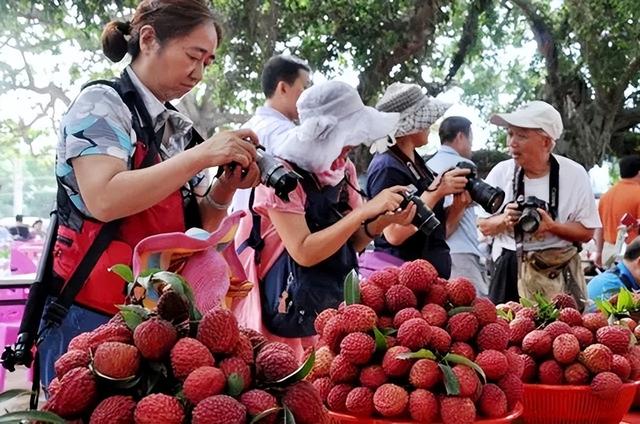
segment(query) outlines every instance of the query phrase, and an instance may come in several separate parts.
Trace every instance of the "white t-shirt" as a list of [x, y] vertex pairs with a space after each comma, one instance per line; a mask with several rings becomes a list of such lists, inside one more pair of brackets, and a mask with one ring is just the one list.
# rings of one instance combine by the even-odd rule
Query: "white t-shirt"
[[[600, 228], [601, 224], [588, 174], [581, 165], [563, 156], [553, 155], [557, 159], [559, 166], [559, 176], [558, 215], [555, 220], [560, 223], [577, 222], [590, 229]], [[485, 181], [490, 185], [502, 188], [506, 194], [503, 206], [514, 200], [513, 188], [515, 164], [513, 158], [499, 163], [491, 170]], [[547, 233], [543, 238], [538, 238], [530, 234], [524, 234], [523, 249], [528, 251], [570, 246], [572, 242]], [[530, 179], [524, 176], [524, 197], [534, 196], [549, 203], [549, 186], [550, 174], [545, 176], [540, 178]], [[495, 258], [503, 248], [515, 251], [517, 247], [512, 233], [503, 233], [494, 237], [493, 253]], [[488, 217], [489, 215], [485, 213], [480, 217]]]
[[[265, 151], [272, 153], [274, 144], [278, 143], [278, 139], [287, 131], [295, 127], [295, 123], [278, 111], [268, 106], [262, 106], [257, 109], [254, 116], [241, 127], [253, 130], [257, 134], [260, 144], [265, 147]], [[249, 210], [249, 205], [250, 189], [237, 190], [233, 198], [230, 211], [245, 210]]]

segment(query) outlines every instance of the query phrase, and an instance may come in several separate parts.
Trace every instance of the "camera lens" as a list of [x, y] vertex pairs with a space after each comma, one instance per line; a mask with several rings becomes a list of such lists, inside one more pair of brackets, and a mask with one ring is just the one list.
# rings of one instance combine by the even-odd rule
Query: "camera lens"
[[402, 194], [404, 198], [403, 202], [401, 202], [400, 208], [404, 209], [410, 202], [416, 204], [416, 213], [411, 223], [416, 226], [422, 232], [427, 235], [431, 234], [440, 224], [440, 222], [435, 215], [435, 213], [423, 202], [421, 198], [415, 195], [415, 187], [409, 186], [414, 189]]
[[518, 223], [523, 232], [528, 233], [534, 233], [539, 227], [541, 220], [541, 216], [535, 208], [528, 208], [530, 207], [524, 209]]
[[260, 170], [262, 183], [267, 186], [274, 188], [276, 195], [281, 199], [285, 201], [289, 201], [289, 193], [295, 189], [301, 176], [295, 172], [289, 169], [281, 162], [274, 157], [258, 149], [257, 154], [257, 164]]
[[497, 212], [503, 203], [506, 194], [501, 189], [494, 187], [479, 179], [471, 178], [467, 185], [467, 189], [473, 201], [479, 204], [486, 211], [493, 214]]

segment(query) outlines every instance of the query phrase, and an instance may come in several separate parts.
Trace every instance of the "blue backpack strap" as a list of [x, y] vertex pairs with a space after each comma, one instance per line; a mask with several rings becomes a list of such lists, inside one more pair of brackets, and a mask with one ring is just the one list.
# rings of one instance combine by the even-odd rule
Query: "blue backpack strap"
[[617, 265], [613, 265], [613, 267], [608, 270], [608, 271], [612, 273], [621, 280], [621, 281], [628, 290], [631, 291], [635, 290], [633, 282], [629, 279], [629, 277], [621, 272]]

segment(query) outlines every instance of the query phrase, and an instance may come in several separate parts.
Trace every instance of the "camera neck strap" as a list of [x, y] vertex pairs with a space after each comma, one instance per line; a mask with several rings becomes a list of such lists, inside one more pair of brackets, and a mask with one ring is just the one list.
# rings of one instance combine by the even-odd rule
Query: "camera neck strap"
[[396, 144], [388, 149], [394, 157], [405, 165], [417, 182], [416, 186], [420, 191], [427, 190], [429, 185], [434, 181], [436, 177], [419, 155], [415, 155], [416, 160], [410, 159]]
[[[559, 183], [559, 164], [556, 158], [551, 153], [550, 158], [549, 198], [549, 213], [553, 219], [556, 219], [558, 211]], [[520, 276], [521, 267], [524, 251], [523, 245], [524, 241], [524, 232], [517, 224], [514, 228], [514, 237], [516, 245], [516, 253], [518, 261], [518, 272]], [[514, 182], [513, 186], [514, 192], [514, 200], [520, 196], [524, 196], [524, 170], [516, 166], [514, 173]]]

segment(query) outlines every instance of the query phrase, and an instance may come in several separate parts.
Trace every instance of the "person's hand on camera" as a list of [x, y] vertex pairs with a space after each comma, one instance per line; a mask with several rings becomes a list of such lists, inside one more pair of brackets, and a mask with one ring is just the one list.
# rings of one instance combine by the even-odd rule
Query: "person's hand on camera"
[[217, 133], [196, 147], [206, 162], [205, 167], [211, 167], [235, 163], [241, 168], [249, 169], [251, 163], [255, 162], [256, 156], [256, 146], [258, 143], [258, 137], [251, 129], [242, 129], [234, 131], [224, 131]]
[[460, 193], [465, 190], [465, 187], [468, 181], [466, 177], [471, 171], [469, 168], [455, 168], [438, 175], [430, 187], [431, 190], [436, 189], [442, 196], [452, 194]]
[[259, 168], [256, 162], [252, 162], [246, 170], [237, 165], [235, 166], [225, 166], [223, 174], [219, 178], [221, 184], [233, 189], [244, 189], [257, 186], [260, 182], [260, 178], [261, 176]]
[[541, 208], [537, 208], [537, 212], [539, 213], [541, 218], [539, 226], [535, 234], [537, 236], [544, 236], [548, 233], [550, 233], [552, 228], [554, 224], [554, 221], [550, 214], [545, 210]]
[[462, 192], [453, 195], [453, 201], [450, 207], [455, 211], [460, 211], [465, 209], [473, 202], [469, 193], [466, 190]]
[[518, 205], [516, 202], [512, 202], [507, 204], [504, 211], [502, 215], [503, 217], [503, 222], [505, 226], [508, 230], [512, 230], [517, 223], [521, 215], [521, 211], [518, 209]]
[[404, 199], [401, 193], [407, 191], [407, 187], [401, 186], [395, 186], [383, 190], [370, 200], [361, 206], [361, 212], [363, 216], [363, 220], [370, 219], [375, 219], [379, 216], [387, 213], [388, 212], [394, 212], [398, 210]]
[[379, 222], [383, 228], [391, 224], [397, 224], [403, 226], [409, 225], [413, 222], [417, 209], [415, 203], [411, 202], [403, 209], [398, 211], [390, 212], [380, 216], [378, 219]]

